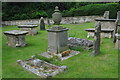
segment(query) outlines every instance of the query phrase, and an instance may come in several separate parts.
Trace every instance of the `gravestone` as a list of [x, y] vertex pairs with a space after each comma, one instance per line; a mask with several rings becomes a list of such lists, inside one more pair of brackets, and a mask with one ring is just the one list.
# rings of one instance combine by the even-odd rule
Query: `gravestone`
[[45, 30], [45, 25], [43, 17], [41, 17], [40, 22], [40, 30]]
[[118, 11], [117, 14], [117, 20], [120, 21], [120, 11]]
[[113, 33], [113, 41], [115, 44], [116, 40], [116, 36], [115, 35], [118, 31], [118, 21], [117, 19], [115, 23], [116, 25], [116, 26]]
[[47, 22], [49, 28], [51, 25], [49, 19], [47, 17]]
[[98, 22], [95, 27], [94, 40], [93, 52], [92, 55], [95, 56], [100, 53], [100, 36], [101, 28], [101, 24], [102, 23]]
[[115, 48], [119, 50], [120, 50], [120, 34], [117, 33], [115, 34], [116, 38]]
[[103, 14], [104, 19], [109, 19], [109, 11], [105, 11], [104, 16]]
[[53, 27], [49, 29], [47, 29], [48, 33], [48, 52], [53, 53], [60, 53], [61, 52], [69, 49], [67, 43], [68, 45], [68, 34], [67, 33], [68, 29], [66, 28], [64, 28], [60, 26], [57, 26]]
[[7, 44], [8, 46], [17, 47], [26, 46], [25, 37], [25, 35], [29, 32], [27, 31], [23, 31], [17, 30], [14, 30], [10, 31], [5, 31], [4, 33], [7, 37], [7, 41], [8, 39]]

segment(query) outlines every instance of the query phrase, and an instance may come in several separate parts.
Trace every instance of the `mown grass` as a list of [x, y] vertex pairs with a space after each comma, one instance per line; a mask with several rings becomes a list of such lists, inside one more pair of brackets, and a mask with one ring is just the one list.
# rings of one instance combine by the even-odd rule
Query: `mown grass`
[[[91, 56], [92, 51], [81, 50], [79, 49], [81, 53], [75, 56], [61, 62], [59, 61], [52, 61], [52, 63], [60, 66], [65, 65], [69, 68], [68, 69], [67, 71], [56, 76], [53, 78], [117, 78], [118, 76], [118, 52], [114, 47], [114, 43], [112, 43], [112, 39], [109, 39], [105, 38], [107, 39], [102, 39], [101, 46], [101, 53], [97, 56], [95, 57]], [[25, 47], [19, 47], [15, 48], [9, 47], [6, 45], [6, 41], [7, 41], [6, 37], [3, 33], [2, 36], [2, 51], [3, 49], [2, 56], [2, 71], [3, 69], [2, 77], [5, 78], [41, 78], [34, 74], [24, 69], [19, 65], [15, 62], [19, 59], [25, 60], [29, 58], [33, 55], [36, 55], [41, 53], [47, 51], [47, 44], [48, 46], [47, 39], [47, 31], [43, 31], [39, 30], [39, 26], [38, 29], [39, 34], [34, 36], [31, 36], [27, 35], [26, 38], [26, 42], [29, 44]], [[90, 23], [72, 24], [62, 24], [61, 26], [69, 28], [68, 35], [71, 37], [75, 37], [87, 39], [87, 32], [83, 30], [89, 28], [94, 27], [94, 22], [92, 22]], [[4, 30], [2, 31], [14, 30], [19, 29], [15, 26], [8, 26], [1, 28]], [[88, 40], [93, 40], [93, 38], [91, 38]]]

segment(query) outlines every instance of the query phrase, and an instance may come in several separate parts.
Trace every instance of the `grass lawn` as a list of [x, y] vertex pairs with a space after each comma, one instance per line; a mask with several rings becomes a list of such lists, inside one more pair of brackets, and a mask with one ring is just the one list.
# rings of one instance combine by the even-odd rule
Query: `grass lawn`
[[[79, 50], [81, 53], [75, 56], [61, 62], [59, 61], [53, 61], [52, 63], [56, 64], [60, 66], [65, 65], [69, 68], [68, 69], [67, 71], [56, 76], [53, 78], [117, 78], [118, 76], [118, 49], [117, 51], [114, 47], [114, 43], [112, 43], [112, 39], [105, 38], [107, 39], [102, 39], [101, 44], [101, 54], [95, 57], [91, 56], [92, 51], [88, 51], [79, 49]], [[9, 47], [6, 45], [6, 41], [7, 41], [6, 37], [2, 32], [2, 51], [3, 49], [2, 56], [2, 77], [5, 78], [40, 78], [40, 77], [26, 70], [16, 63], [17, 60], [22, 59], [20, 60], [25, 60], [29, 58], [33, 55], [36, 55], [43, 52], [47, 51], [47, 44], [48, 46], [47, 39], [47, 31], [40, 31], [38, 26], [38, 30], [39, 34], [34, 36], [31, 36], [27, 35], [26, 38], [26, 42], [29, 44], [25, 47], [19, 47], [15, 48]], [[91, 23], [72, 24], [62, 24], [63, 27], [65, 27], [69, 28], [68, 35], [71, 37], [75, 37], [87, 39], [87, 33], [84, 29], [90, 28], [94, 27], [94, 22], [89, 22]], [[15, 26], [7, 26], [2, 28], [2, 31], [14, 30], [19, 29]], [[93, 38], [88, 39], [91, 40], [93, 40]]]

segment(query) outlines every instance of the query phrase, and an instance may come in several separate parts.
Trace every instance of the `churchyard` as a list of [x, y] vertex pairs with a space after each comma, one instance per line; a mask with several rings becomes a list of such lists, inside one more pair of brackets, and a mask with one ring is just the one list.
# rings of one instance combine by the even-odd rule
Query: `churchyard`
[[[9, 25], [2, 27], [2, 59], [2, 77], [5, 78], [59, 78], [118, 78], [118, 55], [120, 48], [120, 38], [119, 31], [120, 11], [116, 12], [117, 18], [118, 19], [110, 19], [109, 16], [109, 11], [105, 11], [104, 15], [102, 17], [94, 18], [93, 20], [89, 19], [87, 18], [89, 17], [84, 18], [84, 22], [79, 23], [74, 20], [71, 24], [64, 24], [60, 23], [62, 19], [62, 15], [60, 12], [58, 7], [56, 6], [53, 14], [52, 15], [53, 24], [50, 19], [47, 19], [47, 25], [44, 21], [44, 17], [40, 17], [39, 24], [33, 24], [32, 22], [28, 24], [13, 25]], [[87, 21], [87, 20], [91, 20], [92, 21]], [[64, 22], [66, 21], [65, 19]]]
[[[87, 78], [85, 77], [91, 78], [95, 78], [99, 77], [104, 78], [114, 78], [118, 77], [118, 50], [115, 49], [114, 44], [113, 42], [112, 44], [112, 39], [106, 38], [105, 38], [100, 41], [102, 41], [101, 46], [101, 53], [97, 56], [95, 57], [91, 56], [92, 52], [92, 50], [88, 51], [82, 49], [78, 49], [79, 52], [80, 50], [80, 54], [63, 61], [55, 61], [50, 60], [50, 63], [52, 63], [60, 66], [65, 65], [67, 65], [68, 69], [66, 72], [60, 74], [55, 76], [55, 78]], [[3, 33], [2, 38], [2, 43], [3, 53], [5, 54], [2, 54], [3, 62], [3, 77], [6, 78], [12, 78], [10, 77], [17, 78], [39, 78], [39, 76], [35, 75], [32, 73], [24, 69], [19, 65], [17, 64], [17, 60], [22, 59], [20, 60], [25, 60], [29, 58], [33, 55], [37, 55], [40, 53], [47, 51], [47, 44], [48, 46], [47, 39], [47, 31], [40, 31], [38, 26], [38, 32], [39, 34], [35, 36], [29, 36], [31, 35], [26, 36], [26, 42], [29, 44], [25, 47], [19, 47], [15, 48], [9, 47], [5, 44], [7, 40], [5, 35]], [[94, 26], [94, 22], [90, 22], [92, 23], [83, 23], [79, 25], [69, 24], [62, 24], [63, 27], [66, 27], [70, 29], [68, 33], [69, 36], [72, 37], [82, 38], [87, 39], [87, 33], [84, 29], [92, 27], [91, 28], [95, 27]], [[17, 26], [7, 26], [2, 28], [4, 33], [4, 31], [12, 30], [16, 30], [18, 29]], [[91, 40], [93, 40], [93, 38], [88, 39]]]

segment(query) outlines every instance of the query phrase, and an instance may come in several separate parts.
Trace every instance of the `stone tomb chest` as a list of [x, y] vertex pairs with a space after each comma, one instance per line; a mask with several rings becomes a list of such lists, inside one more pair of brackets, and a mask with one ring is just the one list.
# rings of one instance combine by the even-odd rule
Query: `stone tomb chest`
[[25, 35], [29, 32], [27, 31], [23, 31], [17, 30], [14, 30], [10, 31], [5, 31], [4, 33], [7, 37], [7, 41], [8, 39], [7, 44], [8, 46], [17, 47], [21, 46], [25, 46], [26, 45], [25, 40]]
[[21, 31], [29, 31], [28, 35], [29, 33], [29, 35], [33, 35], [37, 34], [37, 28], [36, 30], [37, 25], [18, 25], [18, 29], [19, 27]]
[[[101, 24], [101, 34], [102, 32], [101, 37], [103, 38], [107, 38], [105, 37], [109, 38], [112, 38], [113, 37], [113, 33], [116, 27], [116, 22], [115, 24], [116, 19], [96, 19], [95, 18], [96, 24], [99, 20]], [[94, 37], [94, 31], [96, 30], [89, 28], [91, 29], [88, 29], [84, 30], [88, 32], [88, 37], [87, 35], [88, 39], [90, 37]]]
[[[114, 29], [101, 29], [101, 38], [107, 38], [105, 37], [110, 38], [111, 38], [113, 34]], [[85, 31], [88, 31], [88, 35], [87, 38], [91, 37], [95, 37], [94, 36], [95, 29], [93, 28], [88, 28], [90, 29], [85, 29]]]

